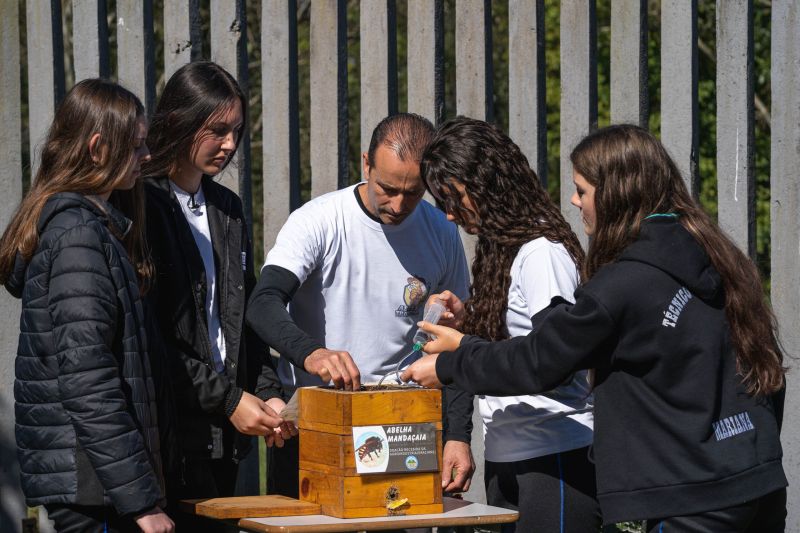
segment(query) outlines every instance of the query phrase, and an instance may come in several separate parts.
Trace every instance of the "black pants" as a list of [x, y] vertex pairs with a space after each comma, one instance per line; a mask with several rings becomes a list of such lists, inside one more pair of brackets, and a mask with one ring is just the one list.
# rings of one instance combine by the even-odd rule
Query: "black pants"
[[228, 523], [197, 516], [183, 511], [180, 507], [180, 500], [187, 499], [226, 497], [234, 496], [238, 469], [238, 465], [228, 458], [221, 459], [195, 460], [187, 459], [180, 473], [167, 479], [167, 489], [168, 505], [166, 510], [171, 519], [175, 522], [176, 531], [233, 532], [239, 531], [234, 522]]
[[647, 521], [645, 526], [648, 533], [695, 533], [718, 532], [741, 533], [779, 533], [784, 531], [786, 514], [786, 488], [774, 492], [739, 505], [719, 510], [688, 516], [666, 518]]
[[519, 511], [519, 521], [515, 524], [504, 524], [501, 529], [503, 533], [517, 531], [526, 533], [537, 532], [555, 533], [574, 532], [597, 532], [601, 524], [601, 516], [596, 496], [595, 468], [588, 458], [588, 447], [521, 461], [504, 463], [485, 461], [485, 481], [488, 504]]
[[299, 498], [299, 436], [286, 441], [282, 448], [273, 447], [268, 450], [268, 473], [267, 494], [277, 494], [293, 498]]
[[49, 517], [54, 523], [55, 530], [60, 533], [139, 533], [140, 529], [131, 517], [120, 517], [112, 507], [100, 506], [89, 506], [66, 504], [49, 504], [45, 506]]

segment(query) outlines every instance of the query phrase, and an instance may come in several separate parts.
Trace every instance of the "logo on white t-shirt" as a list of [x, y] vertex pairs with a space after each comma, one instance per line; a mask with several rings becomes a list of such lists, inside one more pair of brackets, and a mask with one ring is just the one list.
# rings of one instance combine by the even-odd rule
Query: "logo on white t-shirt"
[[412, 276], [407, 278], [407, 283], [404, 288], [403, 297], [404, 304], [399, 306], [395, 312], [395, 317], [406, 317], [416, 315], [419, 311], [421, 303], [423, 304], [429, 292], [429, 289], [425, 280], [420, 276]]

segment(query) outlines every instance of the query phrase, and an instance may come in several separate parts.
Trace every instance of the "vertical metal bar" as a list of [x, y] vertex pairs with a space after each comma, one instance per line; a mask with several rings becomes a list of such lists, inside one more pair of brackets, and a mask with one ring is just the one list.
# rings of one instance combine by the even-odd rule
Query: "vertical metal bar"
[[155, 108], [155, 85], [152, 0], [117, 0], [117, 8], [118, 78], [120, 84], [132, 91], [141, 99], [149, 116]]
[[[228, 1], [211, 1], [210, 8], [211, 60], [223, 67], [236, 79], [247, 98], [248, 92], [248, 78], [246, 44], [246, 21], [244, 0], [232, 0]], [[248, 225], [252, 227], [252, 203], [250, 161], [250, 141], [249, 126], [243, 132], [235, 158], [218, 177], [218, 181], [239, 195], [242, 201]], [[249, 115], [246, 121], [249, 125]]]
[[398, 74], [397, 51], [397, 9], [395, 0], [387, 0], [387, 33], [386, 37], [388, 42], [387, 55], [387, 69], [388, 85], [387, 89], [388, 93], [388, 114], [391, 115], [398, 113]]
[[697, 195], [699, 184], [697, 177], [698, 153], [698, 101], [697, 0], [661, 0], [661, 110], [661, 140], [675, 161], [693, 195]]
[[[800, 333], [797, 322], [800, 315], [800, 205], [800, 187], [798, 183], [798, 170], [800, 166], [800, 4], [795, 0], [773, 0], [771, 18], [771, 168], [771, 290], [772, 304], [778, 320], [781, 341], [786, 354], [795, 357], [800, 353]], [[800, 482], [800, 428], [791, 415], [800, 410], [800, 387], [798, 383], [798, 363], [789, 359], [790, 373], [787, 379], [785, 419], [781, 438], [784, 452], [783, 462], [790, 485], [787, 504], [788, 514], [786, 524], [794, 531], [798, 530], [796, 526], [800, 521], [800, 496], [796, 488]]]
[[546, 94], [544, 42], [545, 33], [544, 24], [544, 0], [509, 0], [509, 48], [508, 52], [509, 62], [509, 136], [518, 144], [542, 183], [546, 185], [547, 175], [546, 112], [545, 98]]
[[261, 64], [262, 77], [263, 143], [263, 216], [264, 250], [268, 251], [274, 244], [278, 232], [289, 215], [290, 211], [299, 206], [299, 182], [300, 178], [298, 88], [297, 29], [297, 0], [262, 0], [261, 25], [261, 42], [270, 44], [262, 47]]
[[597, 79], [596, 56], [596, 8], [594, 0], [562, 0], [561, 5], [560, 23], [561, 99], [560, 105], [561, 113], [560, 167], [561, 175], [560, 201], [562, 211], [585, 248], [587, 240], [579, 212], [570, 205], [570, 199], [574, 191], [572, 179], [572, 166], [569, 156], [572, 150], [581, 139], [597, 127]]
[[458, 114], [484, 120], [491, 120], [491, 82], [492, 76], [491, 37], [491, 7], [488, 0], [457, 0], [456, 15], [456, 105]]
[[754, 129], [753, 52], [753, 0], [717, 0], [716, 10], [717, 44], [716, 48], [717, 64], [716, 96], [717, 106], [717, 167], [719, 214], [719, 224], [748, 256], [755, 259], [755, 184], [753, 158]]
[[165, 0], [163, 14], [164, 36], [164, 76], [167, 80], [184, 64], [200, 59], [202, 55], [202, 40], [200, 30], [201, 26], [199, 0]]
[[105, 0], [73, 0], [72, 4], [73, 12], [73, 58], [76, 82], [86, 78], [101, 77], [108, 77], [110, 71], [107, 12]]
[[311, 191], [313, 197], [341, 188], [348, 183], [347, 153], [347, 97], [346, 0], [314, 0], [311, 4], [310, 47], [310, 95], [311, 105], [310, 158], [312, 174]]
[[443, 49], [438, 47], [438, 41], [443, 38], [443, 0], [409, 0], [408, 5], [407, 29], [408, 57], [408, 111], [425, 117], [435, 124], [440, 120], [443, 103], [444, 84], [441, 72], [443, 68]]
[[368, 150], [372, 132], [380, 120], [397, 111], [397, 71], [396, 48], [396, 12], [394, 0], [379, 1], [369, 0], [361, 0], [360, 11], [360, 33], [361, 111], [360, 115], [361, 125], [361, 140], [360, 144], [362, 153]]
[[648, 123], [648, 70], [647, 47], [648, 36], [647, 15], [647, 0], [614, 0], [611, 4], [611, 54], [610, 61], [611, 83], [610, 102], [612, 123], [625, 123], [636, 124], [647, 129]]
[[35, 83], [28, 83], [29, 119], [29, 130], [31, 161], [31, 176], [35, 176], [40, 162], [39, 157], [40, 144], [44, 141], [54, 114], [55, 107], [64, 95], [63, 41], [62, 32], [61, 9], [59, 0], [26, 3], [28, 73], [30, 79], [35, 79]]

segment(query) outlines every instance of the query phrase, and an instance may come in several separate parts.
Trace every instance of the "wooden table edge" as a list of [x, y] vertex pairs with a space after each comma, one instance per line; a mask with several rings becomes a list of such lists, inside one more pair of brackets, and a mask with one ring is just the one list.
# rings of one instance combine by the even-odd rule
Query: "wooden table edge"
[[376, 523], [371, 521], [375, 518], [350, 519], [346, 522], [331, 524], [281, 525], [273, 525], [256, 522], [254, 518], [241, 518], [237, 524], [240, 528], [259, 533], [320, 533], [324, 532], [335, 533], [358, 531], [375, 531], [433, 527], [491, 525], [516, 522], [519, 517], [519, 513], [513, 510], [503, 509], [504, 513], [493, 515], [483, 515], [472, 517], [455, 517], [420, 515], [418, 519], [391, 521]]

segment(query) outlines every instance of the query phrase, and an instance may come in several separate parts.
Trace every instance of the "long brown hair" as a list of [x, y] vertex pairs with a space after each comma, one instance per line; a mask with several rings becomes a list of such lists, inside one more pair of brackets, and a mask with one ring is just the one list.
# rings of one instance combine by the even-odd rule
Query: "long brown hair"
[[[133, 93], [110, 81], [99, 79], [86, 79], [74, 86], [57, 109], [41, 152], [41, 163], [30, 188], [0, 239], [0, 283], [6, 283], [12, 270], [17, 253], [28, 261], [37, 248], [39, 239], [37, 225], [43, 208], [50, 197], [61, 192], [73, 192], [89, 196], [104, 194], [115, 189], [135, 165], [134, 149], [137, 121], [144, 117], [144, 107]], [[138, 186], [130, 191], [119, 191], [114, 195], [124, 203], [126, 215], [132, 217], [133, 225], [123, 240], [132, 261], [136, 266], [140, 284], [145, 284], [151, 271], [144, 242], [143, 220], [140, 216], [142, 201], [141, 190]], [[93, 160], [89, 150], [89, 141], [95, 133], [100, 135], [97, 149], [98, 161]]]
[[672, 213], [680, 215], [678, 220], [703, 248], [721, 277], [725, 294], [725, 310], [737, 356], [737, 368], [749, 394], [761, 395], [774, 393], [784, 385], [783, 356], [777, 339], [775, 318], [763, 295], [760, 277], [755, 264], [732, 242], [691, 197], [677, 167], [660, 141], [646, 130], [634, 125], [617, 125], [598, 130], [582, 140], [570, 155], [574, 170], [594, 186], [595, 232], [584, 266], [584, 276], [587, 280], [601, 267], [616, 260], [624, 249], [637, 238], [643, 219], [654, 213]]
[[[176, 71], [168, 81], [160, 98], [150, 126], [147, 143], [151, 151], [151, 160], [142, 166], [143, 177], [170, 176], [176, 169], [180, 157], [192, 157], [195, 137], [210, 117], [225, 113], [237, 100], [241, 103], [243, 120], [247, 118], [247, 100], [237, 81], [224, 69], [215, 63], [207, 61], [197, 61], [185, 65]], [[237, 136], [236, 143], [237, 150], [244, 135]], [[226, 165], [233, 160], [235, 149], [227, 160]], [[243, 123], [242, 132], [246, 131], [247, 125]]]
[[578, 240], [559, 210], [552, 201], [517, 145], [496, 126], [479, 120], [458, 117], [441, 126], [423, 156], [420, 166], [422, 175], [432, 194], [461, 225], [468, 219], [461, 203], [461, 193], [454, 187], [453, 179], [462, 184], [478, 212], [478, 241], [472, 269], [473, 279], [466, 307], [464, 331], [493, 341], [509, 337], [506, 321], [507, 297], [511, 281], [511, 266], [519, 250], [525, 243], [540, 237], [563, 244], [579, 269], [584, 256]]

